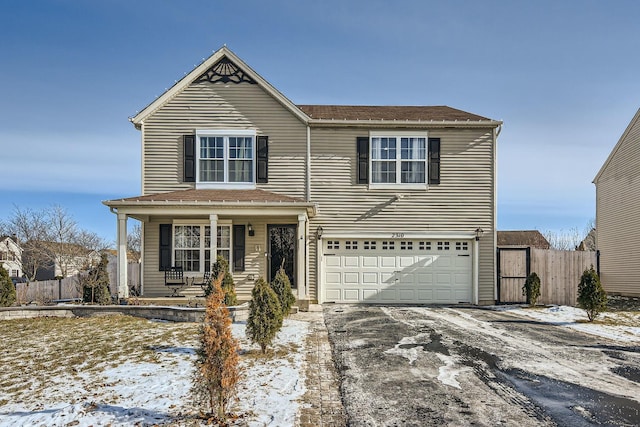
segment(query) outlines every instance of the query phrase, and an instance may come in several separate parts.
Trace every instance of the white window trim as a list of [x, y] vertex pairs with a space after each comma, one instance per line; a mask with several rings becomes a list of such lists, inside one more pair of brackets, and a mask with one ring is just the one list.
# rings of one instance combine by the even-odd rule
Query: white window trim
[[[200, 253], [199, 259], [200, 269], [199, 271], [185, 271], [185, 274], [193, 276], [195, 275], [204, 274], [205, 268], [205, 251], [212, 248], [208, 248], [204, 245], [205, 237], [204, 229], [211, 226], [210, 223], [199, 220], [180, 220], [178, 221], [173, 221], [171, 232], [171, 255], [172, 265], [176, 265], [175, 254], [176, 249], [175, 244], [175, 226], [200, 226], [201, 230], [201, 244], [199, 249]], [[217, 227], [229, 227], [229, 265], [232, 266], [233, 258], [233, 236], [232, 221], [228, 220], [219, 220], [217, 223]], [[217, 257], [217, 253], [215, 254], [211, 254], [211, 267], [216, 261]], [[212, 239], [217, 239], [217, 228], [214, 233], [212, 230], [210, 237]]]
[[[256, 146], [257, 133], [255, 129], [214, 129], [212, 130], [196, 130], [196, 157], [195, 159], [196, 189], [256, 189], [257, 159]], [[229, 148], [228, 139], [225, 139], [224, 148], [224, 182], [218, 182], [200, 181], [200, 137], [233, 137], [235, 136], [248, 137], [252, 137], [252, 182], [240, 183], [228, 181]]]
[[[429, 156], [428, 151], [428, 132], [424, 131], [409, 131], [378, 130], [369, 132], [369, 183], [368, 185], [370, 189], [397, 189], [399, 188], [411, 190], [424, 190], [428, 188], [428, 178], [429, 174], [428, 167], [428, 160]], [[401, 157], [400, 138], [425, 138], [425, 183], [401, 183], [401, 165], [402, 159], [397, 157]], [[373, 174], [373, 146], [372, 139], [378, 137], [385, 138], [392, 137], [396, 138], [396, 183], [376, 183], [372, 182]]]

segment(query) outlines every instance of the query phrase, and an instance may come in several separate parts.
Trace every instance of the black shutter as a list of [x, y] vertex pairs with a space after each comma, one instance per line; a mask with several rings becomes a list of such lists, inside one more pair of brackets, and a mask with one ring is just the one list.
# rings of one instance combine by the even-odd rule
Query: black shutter
[[440, 184], [440, 138], [429, 138], [428, 141], [429, 158], [428, 171], [429, 176], [428, 180], [428, 184]]
[[261, 136], [263, 135], [257, 137], [257, 172], [256, 183], [268, 183], [268, 136]]
[[233, 272], [240, 272], [245, 270], [245, 225], [233, 225]]
[[171, 224], [160, 224], [160, 239], [159, 252], [160, 256], [159, 261], [159, 270], [161, 271], [166, 270], [171, 268], [172, 231], [172, 227]]
[[184, 151], [184, 182], [196, 182], [195, 171], [195, 158], [196, 152], [195, 135], [183, 135]]
[[357, 157], [358, 162], [357, 183], [360, 184], [367, 184], [369, 181], [369, 137], [357, 137]]

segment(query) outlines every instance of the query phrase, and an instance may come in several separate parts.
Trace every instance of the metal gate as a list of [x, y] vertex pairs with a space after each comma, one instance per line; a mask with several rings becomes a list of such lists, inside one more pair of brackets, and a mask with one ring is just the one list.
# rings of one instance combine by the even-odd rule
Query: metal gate
[[502, 303], [527, 303], [526, 296], [523, 295], [522, 288], [531, 271], [531, 250], [528, 246], [524, 248], [497, 248], [497, 302]]

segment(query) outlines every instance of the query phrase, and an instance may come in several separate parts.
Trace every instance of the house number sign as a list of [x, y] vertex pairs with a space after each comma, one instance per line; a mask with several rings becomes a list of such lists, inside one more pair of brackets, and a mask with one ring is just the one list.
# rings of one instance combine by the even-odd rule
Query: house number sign
[[391, 236], [391, 238], [403, 238], [405, 237], [405, 233], [392, 233]]

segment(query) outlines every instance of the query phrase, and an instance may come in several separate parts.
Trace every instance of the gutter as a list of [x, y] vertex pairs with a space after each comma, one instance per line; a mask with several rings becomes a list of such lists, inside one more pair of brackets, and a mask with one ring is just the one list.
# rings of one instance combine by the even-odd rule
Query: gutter
[[324, 119], [310, 119], [307, 125], [317, 127], [377, 127], [392, 128], [396, 127], [403, 128], [445, 128], [449, 127], [456, 128], [501, 128], [503, 121], [487, 120], [470, 121], [470, 120], [463, 121], [453, 120], [455, 121], [413, 120], [346, 120]]

